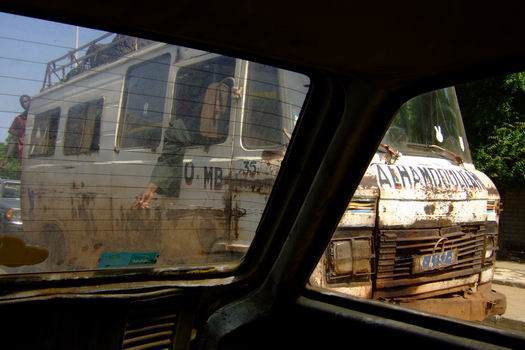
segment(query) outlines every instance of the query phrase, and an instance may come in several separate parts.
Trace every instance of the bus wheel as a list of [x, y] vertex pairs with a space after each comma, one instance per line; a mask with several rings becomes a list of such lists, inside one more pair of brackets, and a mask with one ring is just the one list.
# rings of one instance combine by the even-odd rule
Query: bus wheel
[[56, 269], [64, 266], [66, 261], [66, 248], [64, 236], [63, 231], [56, 225], [46, 225], [41, 231], [42, 236], [44, 245], [49, 251], [49, 256], [47, 260], [47, 264], [50, 269]]
[[205, 254], [210, 254], [212, 251], [213, 245], [217, 238], [218, 233], [217, 232], [217, 227], [214, 220], [211, 218], [199, 217], [197, 222], [195, 223], [197, 235], [200, 245], [202, 249]]

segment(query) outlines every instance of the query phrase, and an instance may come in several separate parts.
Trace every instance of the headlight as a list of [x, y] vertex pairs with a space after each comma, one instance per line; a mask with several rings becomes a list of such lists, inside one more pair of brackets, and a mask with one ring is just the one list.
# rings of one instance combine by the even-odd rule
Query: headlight
[[14, 222], [20, 222], [21, 220], [21, 214], [20, 209], [10, 208], [8, 208], [5, 213], [4, 216], [7, 221]]
[[350, 240], [343, 240], [345, 241], [331, 242], [332, 247], [333, 261], [333, 266], [334, 272], [338, 275], [344, 275], [351, 274], [353, 270], [352, 246]]
[[374, 198], [352, 198], [348, 206], [348, 210], [355, 213], [372, 213], [375, 211], [376, 205], [376, 199]]
[[371, 273], [371, 263], [370, 259], [372, 258], [371, 242], [369, 238], [352, 238], [348, 239], [333, 241], [330, 243], [329, 254], [331, 268], [333, 276], [343, 276], [367, 274]]
[[14, 210], [12, 208], [8, 208], [5, 213], [5, 218], [9, 221], [11, 221], [13, 218]]
[[491, 237], [487, 237], [486, 239], [485, 258], [486, 259], [488, 259], [492, 257], [494, 253], [495, 244], [494, 243], [494, 239]]
[[487, 208], [487, 214], [495, 214], [498, 216], [500, 215], [503, 210], [502, 202], [501, 201], [497, 199], [492, 199], [494, 200], [488, 199], [487, 202], [486, 206]]

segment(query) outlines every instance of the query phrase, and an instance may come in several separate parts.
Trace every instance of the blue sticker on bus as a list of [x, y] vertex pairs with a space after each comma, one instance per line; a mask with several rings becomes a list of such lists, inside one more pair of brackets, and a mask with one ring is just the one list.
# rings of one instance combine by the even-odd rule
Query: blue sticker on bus
[[103, 252], [100, 256], [97, 267], [100, 268], [109, 268], [122, 267], [141, 266], [154, 265], [157, 261], [160, 253], [154, 252]]

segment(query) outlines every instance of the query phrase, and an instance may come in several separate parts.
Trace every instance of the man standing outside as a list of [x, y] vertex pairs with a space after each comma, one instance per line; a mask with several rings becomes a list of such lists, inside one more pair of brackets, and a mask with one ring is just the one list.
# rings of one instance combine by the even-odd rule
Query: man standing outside
[[29, 109], [31, 102], [30, 96], [26, 95], [22, 95], [19, 100], [24, 112], [15, 117], [8, 131], [11, 136], [11, 140], [8, 146], [7, 153], [7, 157], [14, 158], [22, 159], [22, 155], [24, 143], [24, 139], [27, 117]]

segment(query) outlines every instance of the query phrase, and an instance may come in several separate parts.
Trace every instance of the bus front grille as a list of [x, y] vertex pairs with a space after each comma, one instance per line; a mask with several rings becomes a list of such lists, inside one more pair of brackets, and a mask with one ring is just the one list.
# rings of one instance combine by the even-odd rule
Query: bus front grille
[[[474, 225], [472, 226], [459, 226], [437, 229], [407, 230], [386, 230], [380, 231], [378, 246], [378, 259], [376, 288], [378, 296], [388, 296], [392, 297], [416, 295], [426, 292], [417, 286], [427, 283], [463, 278], [480, 273], [483, 267], [493, 263], [494, 255], [487, 260], [484, 255], [486, 236], [484, 225]], [[447, 251], [457, 251], [457, 261], [451, 265], [425, 271], [421, 271], [414, 268], [415, 257]], [[449, 284], [447, 288], [455, 285]], [[434, 291], [434, 295], [440, 291]]]

